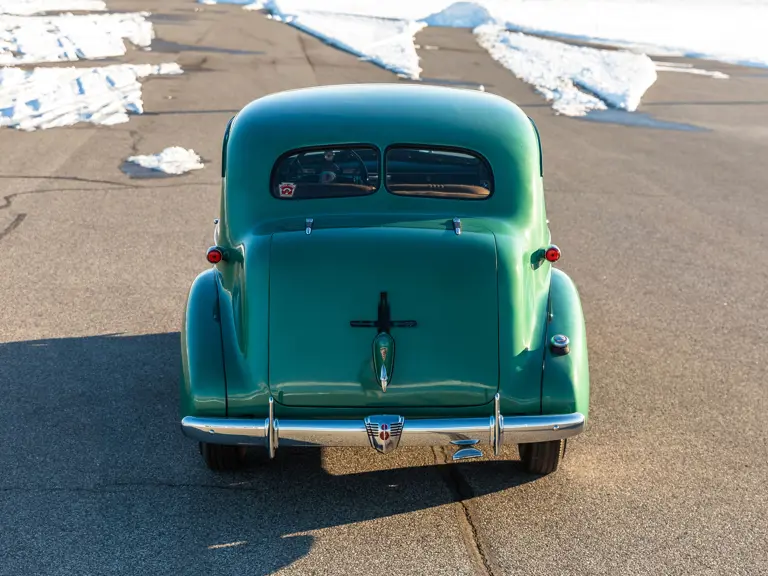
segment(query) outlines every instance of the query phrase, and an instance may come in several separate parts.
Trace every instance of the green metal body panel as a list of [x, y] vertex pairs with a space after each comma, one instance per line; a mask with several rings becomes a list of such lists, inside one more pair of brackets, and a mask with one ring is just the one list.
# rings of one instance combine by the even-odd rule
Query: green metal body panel
[[[466, 231], [460, 236], [440, 225], [431, 227], [403, 228], [391, 226], [344, 229], [334, 228], [317, 230], [308, 236], [303, 231], [274, 234], [270, 262], [270, 296], [269, 345], [270, 386], [277, 402], [288, 405], [345, 407], [460, 406], [490, 403], [498, 388], [498, 327], [495, 240], [491, 233]], [[350, 320], [375, 319], [380, 291], [388, 291], [393, 319], [416, 320], [416, 328], [392, 328], [396, 349], [393, 384], [384, 393], [376, 377], [371, 351], [377, 328], [350, 328]]]
[[[228, 255], [210, 271], [218, 289], [220, 358], [189, 343], [210, 341], [217, 333], [200, 320], [211, 307], [191, 290], [183, 335], [186, 350], [182, 405], [185, 414], [205, 414], [213, 389], [220, 390], [225, 367], [227, 416], [265, 417], [269, 395], [275, 396], [275, 416], [298, 418], [358, 418], [392, 408], [405, 417], [474, 416], [491, 414], [493, 395], [499, 390], [502, 414], [535, 414], [588, 408], [587, 360], [580, 303], [570, 280], [540, 257], [551, 239], [545, 215], [539, 138], [534, 125], [518, 107], [501, 97], [475, 91], [411, 85], [351, 85], [294, 90], [261, 98], [248, 105], [230, 122], [225, 137], [222, 191], [217, 243]], [[283, 200], [269, 193], [271, 171], [280, 155], [300, 147], [368, 143], [383, 152], [392, 144], [416, 144], [467, 149], [483, 155], [493, 169], [494, 193], [482, 201], [393, 195], [383, 188], [365, 197]], [[393, 319], [418, 321], [418, 327], [391, 329], [395, 342], [394, 375], [385, 393], [377, 383], [371, 349], [375, 328], [350, 328], [350, 320], [375, 320], [379, 292], [389, 291]], [[564, 330], [571, 340], [571, 354], [551, 359], [547, 343], [554, 330]], [[453, 217], [461, 217], [462, 235], [454, 235]], [[196, 374], [211, 373], [212, 383], [198, 383]], [[311, 235], [305, 234], [305, 218], [315, 219]], [[556, 311], [548, 325], [549, 300]]]
[[570, 340], [570, 353], [562, 356], [553, 355], [548, 346], [546, 352], [542, 384], [542, 413], [553, 414], [580, 412], [588, 420], [590, 383], [589, 376], [586, 329], [579, 294], [573, 281], [562, 271], [555, 269], [552, 274], [551, 285], [550, 314], [551, 318], [548, 329], [548, 341], [554, 334], [566, 334]]
[[226, 391], [219, 316], [219, 306], [216, 270], [210, 269], [200, 273], [192, 283], [185, 308], [181, 332], [181, 348], [182, 370], [180, 382], [181, 412], [182, 416], [224, 416], [226, 412]]

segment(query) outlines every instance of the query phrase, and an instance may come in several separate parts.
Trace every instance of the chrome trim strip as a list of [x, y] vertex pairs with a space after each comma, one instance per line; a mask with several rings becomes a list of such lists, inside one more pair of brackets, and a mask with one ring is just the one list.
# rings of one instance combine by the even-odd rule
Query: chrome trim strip
[[456, 461], [465, 459], [482, 457], [483, 453], [479, 449], [473, 448], [462, 448], [452, 455], [452, 460]]
[[[584, 416], [579, 413], [556, 415], [513, 416], [505, 418], [498, 410], [499, 401], [494, 400], [494, 416], [471, 418], [418, 419], [405, 419], [399, 445], [404, 446], [470, 445], [489, 444], [494, 450], [494, 454], [498, 455], [505, 441], [512, 444], [548, 441], [571, 437], [583, 433], [585, 426]], [[187, 436], [201, 442], [234, 445], [257, 445], [267, 447], [272, 458], [280, 442], [286, 446], [352, 446], [367, 447], [371, 446], [364, 419], [346, 420], [281, 420], [274, 417], [274, 400], [270, 398], [270, 413], [267, 419], [241, 419], [198, 417], [186, 416], [181, 422], [182, 431]]]
[[269, 419], [238, 419], [197, 417], [187, 416], [181, 420], [182, 431], [185, 435], [201, 442], [235, 445], [266, 445], [269, 426]]
[[274, 415], [274, 399], [270, 395], [269, 400], [268, 436], [268, 450], [270, 459], [274, 458], [279, 441], [279, 433], [278, 424], [275, 420]]
[[488, 438], [489, 422], [488, 417], [480, 417], [478, 418], [448, 419], [405, 419], [404, 428], [400, 441], [400, 445], [409, 446], [426, 446], [447, 445], [457, 441], [474, 440]]
[[280, 439], [282, 444], [288, 446], [340, 447], [343, 446], [372, 447], [369, 438], [363, 418], [358, 420], [326, 420], [322, 421], [304, 420], [280, 420]]
[[499, 456], [503, 442], [503, 417], [500, 412], [500, 394], [496, 392], [494, 399], [493, 435], [492, 444], [495, 456]]
[[464, 440], [452, 440], [450, 443], [454, 445], [461, 446], [472, 446], [481, 442], [477, 439], [466, 439]]

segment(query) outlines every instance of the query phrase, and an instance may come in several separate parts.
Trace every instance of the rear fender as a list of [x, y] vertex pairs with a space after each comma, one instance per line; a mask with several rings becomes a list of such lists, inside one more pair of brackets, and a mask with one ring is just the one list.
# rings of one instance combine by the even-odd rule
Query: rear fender
[[225, 416], [227, 407], [226, 402], [226, 383], [222, 349], [218, 287], [215, 268], [211, 268], [201, 273], [193, 282], [189, 292], [185, 308], [181, 336], [182, 373], [180, 391], [181, 416]]
[[[545, 343], [544, 364], [542, 386], [542, 414], [563, 414], [577, 412], [588, 418], [590, 388], [586, 332], [582, 308], [577, 288], [571, 279], [563, 272], [553, 268], [551, 276], [549, 318]], [[565, 334], [569, 339], [569, 353], [564, 355], [553, 354], [550, 345], [551, 337], [557, 334]]]

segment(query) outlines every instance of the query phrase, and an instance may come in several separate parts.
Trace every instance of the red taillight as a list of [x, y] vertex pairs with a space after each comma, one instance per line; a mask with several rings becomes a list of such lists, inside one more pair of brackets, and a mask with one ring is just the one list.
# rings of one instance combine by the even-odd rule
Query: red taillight
[[223, 254], [221, 250], [217, 247], [211, 247], [207, 252], [207, 259], [210, 263], [215, 264], [219, 262], [223, 259]]
[[556, 245], [552, 245], [545, 250], [545, 256], [546, 260], [552, 263], [556, 262], [560, 259], [561, 253], [560, 249]]

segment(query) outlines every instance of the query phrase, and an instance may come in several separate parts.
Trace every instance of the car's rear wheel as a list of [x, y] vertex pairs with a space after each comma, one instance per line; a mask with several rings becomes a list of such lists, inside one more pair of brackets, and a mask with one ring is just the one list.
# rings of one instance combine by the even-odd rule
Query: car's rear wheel
[[246, 450], [246, 446], [234, 446], [204, 443], [200, 442], [199, 448], [206, 464], [209, 469], [218, 471], [235, 470], [241, 467], [244, 463]]
[[522, 462], [529, 473], [543, 475], [549, 474], [557, 470], [560, 462], [564, 458], [567, 444], [567, 439], [561, 439], [552, 441], [532, 443], [527, 443], [519, 444], [518, 448]]

